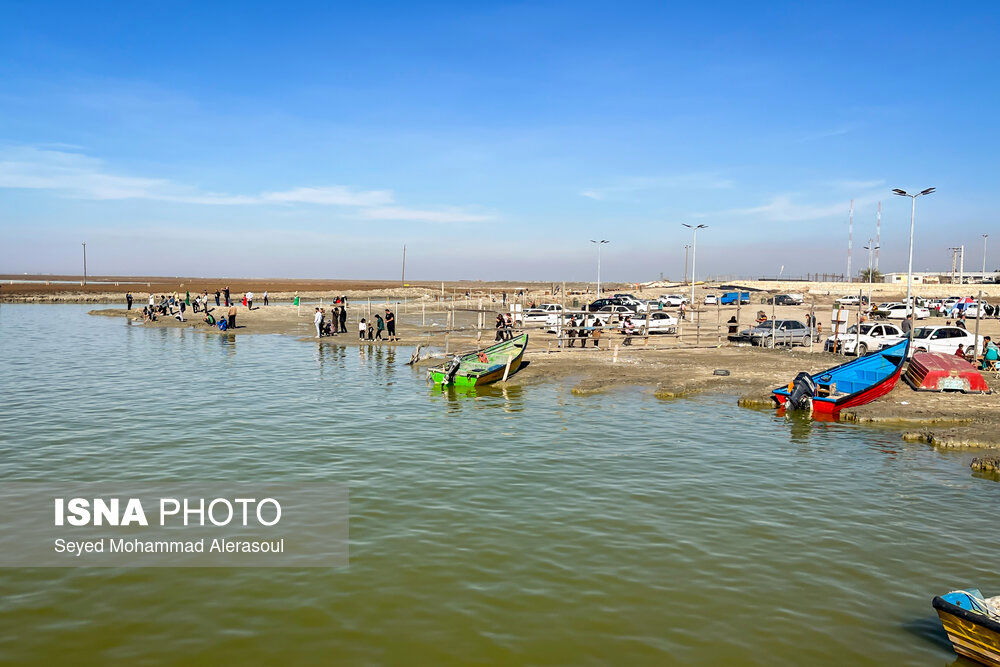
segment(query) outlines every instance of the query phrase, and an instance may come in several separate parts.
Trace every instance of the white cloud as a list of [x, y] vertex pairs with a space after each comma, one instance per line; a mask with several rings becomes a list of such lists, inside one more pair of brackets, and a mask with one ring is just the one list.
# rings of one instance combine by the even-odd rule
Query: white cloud
[[[809, 221], [825, 219], [835, 217], [846, 217], [850, 209], [850, 200], [845, 200], [833, 203], [816, 204], [812, 203], [806, 204], [794, 202], [790, 194], [781, 194], [773, 197], [768, 203], [754, 207], [730, 209], [712, 214], [701, 214], [696, 217], [733, 216], [746, 216], [768, 221], [781, 222]], [[875, 203], [879, 198], [874, 195], [854, 199], [855, 211]]]
[[361, 214], [365, 218], [381, 220], [404, 220], [425, 222], [442, 223], [480, 222], [491, 220], [493, 216], [480, 213], [473, 213], [457, 207], [447, 207], [435, 210], [431, 209], [426, 210], [392, 206], [390, 207], [378, 207], [362, 209]]
[[329, 186], [327, 187], [301, 187], [285, 191], [266, 193], [260, 198], [264, 201], [288, 203], [306, 203], [326, 205], [367, 207], [389, 204], [393, 202], [393, 195], [391, 191], [383, 190], [361, 191], [343, 186]]
[[237, 195], [205, 191], [173, 182], [167, 179], [130, 176], [112, 173], [101, 160], [80, 153], [34, 147], [0, 150], [0, 188], [47, 190], [69, 198], [97, 200], [116, 200], [135, 199], [215, 206], [250, 205], [305, 204], [354, 208], [362, 218], [377, 220], [404, 220], [438, 223], [477, 222], [492, 219], [488, 215], [470, 212], [458, 207], [445, 207], [434, 209], [418, 209], [396, 206], [393, 192], [389, 190], [364, 190], [344, 185], [300, 187], [251, 195]]
[[650, 177], [632, 177], [613, 185], [596, 188], [592, 188], [579, 192], [581, 196], [600, 201], [616, 198], [616, 196], [632, 194], [640, 192], [673, 189], [726, 189], [734, 187], [734, 182], [716, 172], [692, 172], [692, 173]]

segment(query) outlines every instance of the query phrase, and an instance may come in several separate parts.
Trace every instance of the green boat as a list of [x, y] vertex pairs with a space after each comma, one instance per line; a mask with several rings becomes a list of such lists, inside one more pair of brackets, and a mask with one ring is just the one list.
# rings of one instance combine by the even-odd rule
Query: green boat
[[[430, 379], [436, 384], [464, 387], [482, 386], [503, 379], [505, 372], [512, 374], [521, 366], [523, 355], [528, 342], [528, 334], [522, 334], [512, 339], [499, 342], [487, 348], [462, 355], [458, 355], [445, 365], [431, 369], [428, 373]], [[511, 369], [507, 371], [508, 361]]]

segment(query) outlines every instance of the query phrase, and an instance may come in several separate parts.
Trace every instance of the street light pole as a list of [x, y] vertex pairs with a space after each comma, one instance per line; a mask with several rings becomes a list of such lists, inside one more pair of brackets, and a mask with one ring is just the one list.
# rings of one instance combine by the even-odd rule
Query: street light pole
[[601, 280], [600, 276], [601, 256], [601, 245], [611, 243], [607, 240], [591, 240], [597, 247], [597, 298], [601, 298]]
[[690, 306], [692, 313], [692, 318], [694, 317], [693, 312], [695, 305], [695, 299], [694, 295], [695, 291], [696, 259], [696, 240], [697, 230], [700, 229], [707, 228], [707, 225], [701, 224], [694, 226], [682, 222], [682, 226], [692, 229], [693, 237], [691, 249], [691, 295]]
[[982, 281], [985, 282], [987, 249], [987, 244], [988, 234], [982, 234], [982, 238], [984, 239], [983, 260], [982, 265]]
[[83, 285], [86, 285], [87, 277], [86, 249], [86, 242], [82, 242], [83, 252]]
[[873, 243], [873, 239], [869, 237], [868, 244], [864, 248], [869, 251], [868, 256], [868, 307], [871, 308], [873, 273], [873, 255], [879, 248], [878, 244]]
[[[909, 241], [907, 282], [907, 293], [906, 310], [915, 322], [914, 309], [911, 299], [912, 267], [913, 245], [915, 213], [915, 199], [919, 196], [928, 195], [934, 192], [936, 188], [932, 187], [921, 191], [915, 194], [911, 194], [901, 189], [893, 189], [892, 193], [899, 196], [906, 196], [911, 198], [911, 219]], [[910, 329], [908, 333], [909, 348], [912, 344], [913, 330], [913, 322], [911, 321]]]
[[685, 253], [684, 276], [682, 282], [687, 282], [688, 270], [689, 253], [690, 249], [690, 244], [684, 244]]

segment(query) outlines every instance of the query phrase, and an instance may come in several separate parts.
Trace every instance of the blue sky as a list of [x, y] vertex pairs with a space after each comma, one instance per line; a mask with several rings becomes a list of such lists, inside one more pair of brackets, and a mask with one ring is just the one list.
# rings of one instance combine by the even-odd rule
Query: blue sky
[[87, 241], [91, 272], [187, 275], [395, 278], [402, 244], [408, 245], [408, 275], [415, 279], [593, 279], [593, 238], [607, 238], [602, 275], [616, 281], [682, 276], [687, 233], [680, 222], [708, 224], [698, 239], [698, 273], [750, 275], [845, 271], [849, 200], [855, 199], [855, 268], [867, 263], [860, 248], [874, 231], [875, 206], [883, 201], [882, 269], [904, 270], [910, 202], [888, 194], [891, 187], [939, 189], [918, 201], [915, 269], [950, 267], [949, 246], [967, 244], [969, 268], [982, 264], [982, 234], [994, 232], [998, 201], [1000, 6], [995, 3], [854, 3], [548, 3], [1, 3], [0, 10], [0, 272], [78, 272], [80, 241]]

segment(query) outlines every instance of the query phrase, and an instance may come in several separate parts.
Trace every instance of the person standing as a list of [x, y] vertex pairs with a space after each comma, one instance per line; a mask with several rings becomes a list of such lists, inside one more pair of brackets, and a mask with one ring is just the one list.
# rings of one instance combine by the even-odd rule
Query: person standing
[[347, 320], [346, 303], [346, 299], [341, 307], [339, 315], [340, 331], [343, 333], [347, 333]]
[[[228, 321], [227, 325], [229, 329], [236, 329], [236, 322], [237, 308], [235, 304], [231, 304], [228, 311]], [[228, 303], [228, 297], [227, 300]]]
[[223, 293], [225, 300], [225, 304], [227, 308], [232, 306], [231, 299], [231, 295], [230, 288], [228, 285], [224, 288]]
[[385, 329], [385, 324], [383, 319], [380, 315], [376, 314], [376, 332], [375, 339], [379, 340], [383, 340], [383, 332]]
[[575, 339], [577, 335], [577, 330], [576, 332], [577, 324], [575, 315], [571, 315], [570, 319], [567, 325], [567, 329], [568, 347], [573, 348], [575, 343]]
[[268, 291], [264, 290], [266, 291], [263, 294], [263, 305], [268, 307], [269, 303], [269, 296]]
[[214, 293], [215, 302], [217, 307], [221, 305], [220, 302], [220, 290], [217, 288]]
[[185, 305], [189, 306], [191, 305], [190, 296], [190, 291], [186, 289]]
[[902, 331], [904, 335], [908, 337], [913, 327], [912, 322], [912, 314], [907, 314], [901, 326]]
[[148, 303], [151, 308], [155, 306], [155, 296], [153, 293], [149, 293]]
[[248, 308], [252, 311], [252, 302], [254, 297], [254, 293], [252, 291], [248, 291], [246, 294], [246, 299]]
[[595, 317], [594, 326], [592, 337], [594, 343], [594, 347], [597, 348], [599, 347], [599, 340], [601, 337], [603, 324], [599, 318]]
[[322, 312], [320, 308], [316, 306], [314, 316], [314, 323], [316, 330], [316, 337], [318, 338], [322, 337], [322, 330], [324, 317]]
[[393, 341], [398, 340], [396, 333], [396, 319], [394, 313], [389, 309], [385, 309], [386, 317], [386, 321], [388, 340]]
[[131, 292], [130, 291], [126, 293], [127, 310], [131, 310], [133, 302], [133, 296]]
[[361, 318], [358, 329], [359, 335], [359, 340], [364, 340], [366, 333], [367, 329], [366, 322], [365, 318]]

